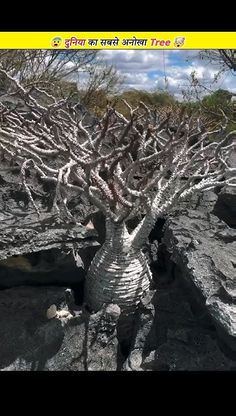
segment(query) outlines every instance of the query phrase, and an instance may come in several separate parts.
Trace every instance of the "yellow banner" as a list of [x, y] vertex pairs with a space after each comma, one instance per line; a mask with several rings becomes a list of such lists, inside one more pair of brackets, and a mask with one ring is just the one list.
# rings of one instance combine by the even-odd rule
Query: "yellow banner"
[[96, 49], [232, 49], [236, 48], [236, 32], [160, 32], [155, 32], [0, 32], [0, 49]]

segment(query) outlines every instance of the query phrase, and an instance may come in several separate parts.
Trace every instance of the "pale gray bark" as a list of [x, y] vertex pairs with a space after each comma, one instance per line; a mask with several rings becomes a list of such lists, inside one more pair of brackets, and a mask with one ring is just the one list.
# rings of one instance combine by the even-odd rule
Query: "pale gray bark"
[[135, 249], [131, 246], [131, 238], [124, 223], [117, 224], [107, 219], [107, 236], [104, 244], [96, 254], [89, 269], [86, 281], [85, 297], [88, 305], [95, 311], [100, 309], [104, 303], [114, 303], [119, 305], [122, 310], [133, 310], [140, 301], [141, 298], [148, 289], [151, 278], [151, 273], [145, 257], [141, 250]]

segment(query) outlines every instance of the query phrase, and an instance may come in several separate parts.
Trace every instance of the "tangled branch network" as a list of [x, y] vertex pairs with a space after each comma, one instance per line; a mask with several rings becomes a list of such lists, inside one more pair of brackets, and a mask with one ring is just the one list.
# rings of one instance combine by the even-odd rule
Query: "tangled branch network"
[[12, 96], [24, 102], [24, 108], [20, 109], [18, 105], [11, 109], [7, 108], [3, 100], [0, 104], [0, 145], [1, 153], [7, 160], [12, 161], [20, 167], [22, 182], [29, 199], [39, 213], [27, 180], [27, 171], [35, 172], [39, 181], [55, 183], [55, 193], [53, 207], [58, 213], [63, 209], [69, 217], [68, 201], [71, 193], [83, 194], [109, 218], [118, 223], [133, 217], [139, 212], [150, 212], [155, 217], [163, 214], [180, 199], [188, 196], [196, 191], [209, 190], [219, 186], [236, 186], [236, 168], [229, 163], [230, 156], [236, 147], [236, 131], [227, 132], [228, 118], [222, 111], [225, 121], [213, 129], [209, 129], [200, 114], [187, 115], [184, 111], [178, 113], [174, 118], [170, 111], [164, 115], [140, 102], [137, 108], [133, 108], [124, 101], [130, 113], [127, 118], [109, 104], [102, 118], [92, 125], [86, 125], [78, 105], [72, 106], [67, 99], [58, 100], [53, 96], [35, 86], [23, 87], [5, 71], [0, 70], [1, 76], [5, 77], [9, 87], [8, 96]]

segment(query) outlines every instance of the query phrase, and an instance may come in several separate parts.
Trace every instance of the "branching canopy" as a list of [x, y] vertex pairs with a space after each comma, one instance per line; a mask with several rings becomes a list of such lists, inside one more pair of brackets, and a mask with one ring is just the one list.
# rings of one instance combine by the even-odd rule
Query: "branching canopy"
[[164, 118], [141, 102], [135, 110], [125, 103], [129, 109], [130, 117], [126, 118], [109, 104], [103, 117], [94, 125], [85, 125], [84, 118], [76, 105], [72, 108], [65, 99], [57, 101], [53, 96], [34, 86], [25, 88], [5, 71], [0, 69], [1, 76], [4, 76], [11, 87], [11, 95], [24, 101], [25, 105], [24, 111], [16, 107], [10, 110], [1, 102], [0, 107], [0, 150], [6, 157], [21, 166], [22, 181], [31, 202], [35, 205], [30, 188], [27, 183], [27, 170], [35, 171], [39, 180], [53, 182], [56, 188], [53, 207], [59, 211], [62, 206], [70, 216], [67, 206], [69, 191], [74, 191], [79, 194], [83, 194], [107, 216], [118, 222], [126, 220], [142, 210], [157, 216], [163, 214], [180, 199], [200, 190], [210, 190], [217, 186], [229, 185], [236, 186], [236, 168], [229, 165], [229, 157], [235, 145], [236, 130], [226, 135], [227, 119], [213, 130], [208, 130], [200, 116], [194, 115], [189, 116], [182, 112], [173, 120], [168, 113]]

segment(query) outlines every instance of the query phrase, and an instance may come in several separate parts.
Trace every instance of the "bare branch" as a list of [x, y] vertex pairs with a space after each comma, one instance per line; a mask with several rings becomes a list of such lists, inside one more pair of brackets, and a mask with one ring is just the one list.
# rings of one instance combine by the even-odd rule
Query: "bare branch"
[[30, 169], [31, 173], [35, 172], [39, 180], [52, 182], [56, 185], [53, 206], [58, 212], [63, 209], [69, 217], [68, 203], [71, 192], [82, 193], [108, 217], [116, 222], [122, 222], [141, 212], [147, 215], [132, 235], [132, 245], [139, 247], [158, 216], [163, 215], [180, 200], [195, 192], [224, 185], [235, 186], [235, 168], [229, 165], [229, 157], [235, 146], [236, 131], [226, 134], [228, 119], [222, 112], [224, 121], [213, 129], [209, 129], [200, 114], [188, 114], [184, 111], [171, 114], [158, 115], [141, 102], [137, 108], [132, 108], [128, 102], [125, 103], [130, 113], [129, 118], [125, 117], [109, 104], [104, 115], [91, 127], [84, 125], [85, 118], [78, 107], [74, 106], [72, 112], [66, 99], [58, 100], [52, 95], [46, 94], [37, 88], [38, 97], [32, 96], [32, 86], [24, 87], [6, 71], [0, 70], [9, 84], [16, 97], [24, 101], [27, 108], [23, 111], [16, 107], [9, 112], [4, 105], [0, 105], [0, 148], [7, 160], [17, 162], [21, 167], [22, 182], [31, 202], [37, 211], [29, 186], [26, 181], [26, 171]]

